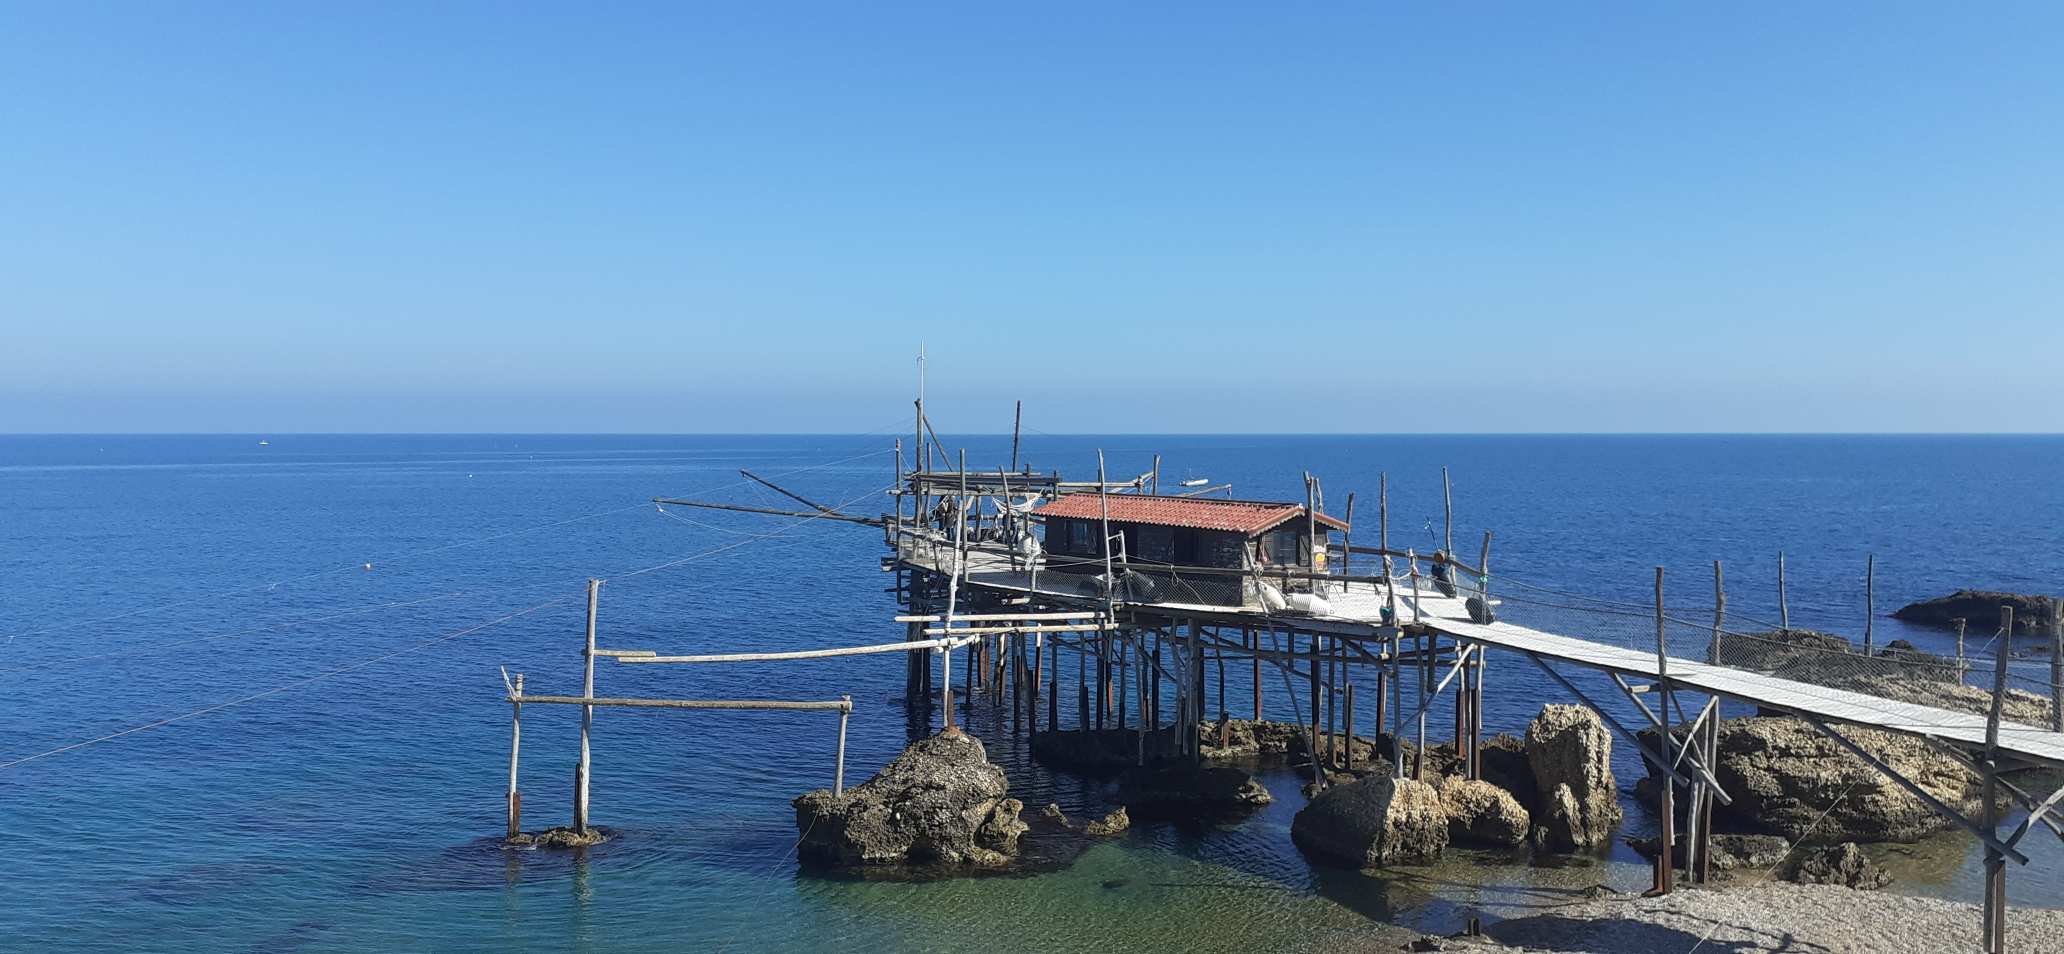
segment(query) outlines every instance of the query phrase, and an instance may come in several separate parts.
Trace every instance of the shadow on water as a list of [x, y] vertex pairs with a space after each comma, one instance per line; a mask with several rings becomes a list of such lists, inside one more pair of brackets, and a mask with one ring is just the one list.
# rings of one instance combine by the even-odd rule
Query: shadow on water
[[1547, 948], [1572, 954], [1616, 954], [1627, 951], [1712, 951], [1721, 954], [1750, 954], [1756, 952], [1794, 952], [1804, 954], [1832, 951], [1829, 947], [1802, 941], [1792, 935], [1760, 930], [1748, 925], [1712, 919], [1697, 919], [1700, 923], [1747, 933], [1756, 940], [1748, 941], [1705, 940], [1710, 931], [1698, 935], [1677, 928], [1624, 918], [1575, 918], [1554, 914], [1540, 914], [1501, 922], [1487, 927], [1484, 933], [1503, 943]]

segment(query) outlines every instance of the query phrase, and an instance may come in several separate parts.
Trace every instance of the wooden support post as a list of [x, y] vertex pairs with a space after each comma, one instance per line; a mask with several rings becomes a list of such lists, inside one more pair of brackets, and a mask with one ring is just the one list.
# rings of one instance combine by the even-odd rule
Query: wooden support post
[[1865, 655], [1871, 655], [1873, 648], [1874, 594], [1874, 554], [1867, 554], [1866, 579], [1866, 616], [1863, 640]]
[[1189, 625], [1189, 653], [1191, 693], [1191, 724], [1187, 727], [1184, 737], [1184, 744], [1193, 758], [1201, 759], [1201, 728], [1204, 716], [1206, 698], [1204, 651], [1200, 621], [1192, 619]]
[[1722, 642], [1726, 601], [1723, 571], [1721, 561], [1714, 560], [1714, 573], [1715, 614], [1708, 663], [1719, 666], [1722, 661]]
[[[1320, 636], [1313, 632], [1310, 636], [1310, 657], [1308, 671], [1309, 719], [1314, 745], [1312, 752], [1314, 760], [1318, 759], [1320, 752], [1316, 744], [1319, 740], [1318, 735], [1321, 718]], [[1295, 635], [1293, 630], [1290, 641], [1293, 653], [1295, 645]]]
[[520, 672], [516, 675], [512, 697], [512, 738], [507, 799], [507, 834], [510, 839], [521, 833], [521, 797], [518, 782], [518, 774], [521, 740], [521, 714], [524, 685], [524, 675]]
[[[1712, 855], [1712, 833], [1715, 799], [1711, 790], [1699, 785], [1698, 790], [1703, 800], [1704, 809], [1701, 813], [1698, 836], [1700, 849], [1699, 856], [1698, 881], [1703, 884], [1711, 881]], [[1721, 718], [1716, 699], [1715, 710], [1704, 726], [1705, 739], [1701, 759], [1707, 766], [1715, 763], [1719, 744], [1718, 737]]]
[[[1344, 519], [1348, 529], [1343, 531], [1343, 543], [1340, 559], [1340, 573], [1344, 576], [1351, 576], [1351, 559], [1352, 549], [1351, 540], [1355, 502], [1355, 494], [1351, 491], [1347, 498]], [[1343, 592], [1348, 584], [1343, 583]]]
[[1162, 724], [1162, 673], [1163, 657], [1161, 632], [1157, 629], [1154, 634], [1152, 643], [1150, 680], [1153, 717], [1153, 728], [1158, 731]]
[[942, 732], [954, 729], [953, 700], [953, 693], [951, 675], [951, 666], [953, 651], [949, 646], [938, 650], [941, 661], [941, 706], [943, 714]]
[[[1654, 579], [1655, 621], [1658, 658], [1658, 691], [1660, 695], [1662, 754], [1667, 763], [1675, 764], [1675, 746], [1671, 712], [1672, 702], [1667, 667], [1668, 656], [1664, 601], [1664, 567], [1656, 566]], [[1659, 811], [1660, 827], [1660, 846], [1657, 858], [1654, 889], [1657, 894], [1668, 894], [1673, 888], [1675, 864], [1674, 851], [1676, 820], [1674, 809], [1674, 783], [1665, 776], [1662, 780]]]
[[1096, 654], [1096, 707], [1094, 721], [1096, 728], [1100, 730], [1105, 729], [1107, 717], [1112, 713], [1111, 668], [1108, 653], [1110, 641], [1108, 633], [1098, 633], [1095, 638]]
[[1389, 670], [1384, 662], [1379, 662], [1374, 667], [1375, 707], [1373, 725], [1376, 736], [1381, 736], [1386, 730], [1386, 718], [1388, 713], [1390, 685]]
[[[1216, 666], [1219, 721], [1223, 722], [1229, 719], [1229, 712], [1226, 697], [1226, 672], [1224, 651], [1220, 649], [1212, 653]], [[1214, 641], [1224, 638], [1222, 633], [1214, 628]]]
[[1113, 640], [1116, 645], [1116, 727], [1121, 730], [1128, 728], [1129, 714], [1128, 709], [1129, 679], [1131, 675], [1130, 654], [1119, 638]]
[[[1338, 754], [1337, 735], [1337, 694], [1334, 689], [1338, 664], [1337, 658], [1339, 647], [1337, 638], [1328, 636], [1329, 646], [1325, 661], [1326, 669], [1325, 687], [1326, 691], [1325, 717], [1326, 723], [1326, 762], [1329, 767], [1335, 763]], [[1317, 642], [1319, 637], [1315, 634], [1315, 653], [1317, 650]]]
[[1048, 732], [1059, 732], [1061, 727], [1058, 718], [1058, 655], [1059, 641], [1048, 652], [1048, 660], [1046, 666], [1049, 682], [1045, 687], [1047, 694], [1047, 715], [1046, 726]]
[[1089, 654], [1088, 644], [1085, 640], [1077, 643], [1076, 650], [1078, 661], [1078, 710], [1080, 729], [1086, 732], [1091, 728], [1091, 708], [1087, 662]]
[[1344, 748], [1344, 767], [1350, 771], [1354, 769], [1354, 685], [1350, 679], [1344, 687], [1343, 716], [1343, 728], [1345, 737]]
[[1467, 777], [1472, 780], [1481, 780], [1483, 776], [1481, 755], [1484, 730], [1483, 716], [1484, 706], [1484, 694], [1483, 689], [1487, 647], [1479, 645], [1472, 661], [1474, 676], [1470, 691], [1471, 700], [1470, 747], [1467, 769]]
[[[573, 826], [576, 833], [586, 834], [588, 825], [591, 763], [590, 739], [594, 707], [591, 703], [583, 706], [576, 784]], [[588, 583], [585, 634], [583, 697], [591, 699], [595, 696], [595, 662], [597, 609], [600, 579], [590, 579]]]
[[839, 726], [835, 768], [834, 797], [842, 795], [848, 726], [851, 710], [851, 696], [841, 696], [841, 701], [845, 703], [839, 714]]
[[1783, 551], [1778, 552], [1778, 592], [1780, 615], [1780, 626], [1782, 631], [1790, 632], [1789, 618], [1788, 601], [1786, 587], [1785, 558]]
[[[1996, 839], [1998, 835], [1998, 738], [2005, 694], [2014, 622], [2013, 607], [2002, 605], [2001, 624], [1995, 652], [1996, 660], [1992, 699], [1987, 719], [1986, 740], [1983, 756], [1982, 827]], [[1983, 912], [1984, 922], [1983, 941], [1986, 954], [2004, 954], [2006, 947], [2006, 929], [2005, 856], [1996, 848], [1988, 844], [1984, 856]]]
[[2050, 625], [2051, 649], [2050, 672], [2052, 695], [2052, 708], [2051, 731], [2064, 733], [2064, 607], [2053, 604]]
[[1029, 729], [1028, 734], [1036, 736], [1040, 730], [1040, 698], [1044, 688], [1043, 678], [1045, 653], [1044, 644], [1044, 634], [1035, 634], [1030, 652], [1031, 656], [1031, 668], [1028, 674], [1028, 699], [1026, 707], [1026, 715]]
[[1251, 627], [1244, 627], [1243, 632], [1243, 641], [1253, 655], [1251, 661], [1251, 668], [1253, 699], [1253, 720], [1257, 722], [1263, 720], [1264, 702], [1264, 695], [1261, 660], [1259, 654], [1259, 634]]
[[[1388, 705], [1390, 712], [1389, 730], [1392, 740], [1394, 777], [1404, 777], [1404, 766], [1401, 719], [1403, 706], [1401, 649], [1402, 645], [1401, 629], [1393, 626], [1390, 631], [1389, 650], [1389, 692], [1396, 695], [1395, 704], [1380, 701], [1378, 705]], [[1379, 731], [1383, 730], [1379, 721]]]
[[1956, 631], [1956, 660], [1960, 684], [1967, 670], [1966, 653], [1966, 636], [1967, 620], [1962, 617], [1951, 619]]
[[1453, 532], [1454, 528], [1451, 481], [1448, 467], [1442, 466], [1444, 513], [1444, 552], [1454, 558], [1454, 549]]
[[1412, 778], [1424, 782], [1425, 756], [1427, 729], [1427, 713], [1430, 708], [1433, 658], [1438, 645], [1438, 637], [1429, 631], [1422, 630], [1415, 639], [1419, 657], [1418, 688], [1419, 699], [1417, 725], [1417, 733]]

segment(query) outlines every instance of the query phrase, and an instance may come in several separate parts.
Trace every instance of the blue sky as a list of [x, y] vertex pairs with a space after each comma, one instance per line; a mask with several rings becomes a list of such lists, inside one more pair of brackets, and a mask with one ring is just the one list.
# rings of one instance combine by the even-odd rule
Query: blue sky
[[2064, 355], [2064, 6], [2049, 4], [874, 5], [196, 4], [7, 4], [0, 16], [0, 431], [853, 431], [901, 420], [923, 340], [942, 425], [1007, 428], [1013, 398], [1043, 431], [2055, 431], [2064, 427], [2057, 368]]

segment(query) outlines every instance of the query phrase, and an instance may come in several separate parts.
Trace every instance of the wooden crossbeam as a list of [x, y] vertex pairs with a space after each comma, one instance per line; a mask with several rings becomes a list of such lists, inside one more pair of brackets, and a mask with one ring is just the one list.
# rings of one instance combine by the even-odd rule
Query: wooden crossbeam
[[[1096, 611], [1011, 614], [960, 614], [952, 617], [952, 622], [1035, 621], [1094, 619], [1102, 615]], [[935, 614], [925, 615], [899, 615], [894, 617], [894, 622], [903, 623], [917, 622], [926, 623], [937, 623], [946, 621], [945, 617]]]
[[851, 700], [815, 701], [756, 700], [688, 700], [535, 695], [512, 696], [506, 700], [512, 703], [528, 704], [561, 704], [591, 706], [686, 709], [783, 710], [829, 710], [852, 712]]
[[973, 636], [1012, 633], [1028, 633], [1106, 631], [1121, 628], [1116, 623], [1095, 623], [1091, 624], [1069, 624], [948, 628], [927, 628], [922, 633], [932, 636]]
[[692, 655], [619, 657], [618, 662], [628, 664], [720, 663], [775, 661], [826, 658], [884, 653], [957, 648], [973, 641], [965, 638], [944, 638], [939, 639], [898, 642], [865, 646], [793, 651]]
[[2029, 858], [2010, 845], [1999, 841], [1994, 833], [1971, 821], [1956, 809], [1946, 804], [1866, 750], [1847, 738], [1816, 716], [1804, 714], [1805, 721], [1917, 798], [1977, 837], [1988, 846], [2024, 865], [2029, 862]]

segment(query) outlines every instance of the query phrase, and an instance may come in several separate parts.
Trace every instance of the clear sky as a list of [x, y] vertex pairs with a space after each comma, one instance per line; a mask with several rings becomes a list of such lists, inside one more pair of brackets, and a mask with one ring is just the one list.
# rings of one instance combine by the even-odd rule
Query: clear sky
[[941, 429], [1007, 429], [1012, 398], [1042, 431], [2059, 431], [2064, 421], [2064, 5], [1910, 3], [944, 4], [271, 4], [19, 2], [0, 10], [0, 431], [861, 431], [903, 420], [922, 340]]

